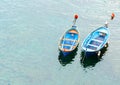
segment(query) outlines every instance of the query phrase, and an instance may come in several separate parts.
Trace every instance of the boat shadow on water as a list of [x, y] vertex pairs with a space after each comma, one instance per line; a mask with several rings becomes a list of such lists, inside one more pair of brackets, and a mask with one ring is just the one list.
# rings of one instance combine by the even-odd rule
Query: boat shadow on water
[[85, 68], [93, 67], [99, 62], [102, 60], [102, 56], [105, 55], [105, 51], [106, 53], [108, 46], [108, 42], [105, 47], [104, 47], [99, 51], [101, 52], [98, 56], [98, 53], [95, 53], [88, 56], [89, 55], [86, 55], [84, 51], [81, 52], [81, 56], [79, 57], [81, 57], [80, 61], [81, 65]]
[[59, 54], [58, 58], [59, 62], [62, 66], [66, 66], [67, 64], [71, 64], [74, 60], [74, 59], [77, 54], [78, 46], [77, 46], [75, 50], [74, 50], [69, 54], [66, 56], [64, 56], [62, 52], [59, 50]]

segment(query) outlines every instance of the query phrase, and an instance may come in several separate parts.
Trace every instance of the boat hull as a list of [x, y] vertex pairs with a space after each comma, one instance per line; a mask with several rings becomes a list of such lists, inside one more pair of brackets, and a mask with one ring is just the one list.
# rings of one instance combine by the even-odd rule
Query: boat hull
[[68, 52], [62, 51], [62, 54], [65, 56], [69, 55], [72, 51]]
[[65, 56], [69, 55], [70, 53], [76, 49], [79, 43], [80, 38], [78, 30], [76, 29], [77, 27], [76, 26], [72, 26], [72, 28], [66, 31], [62, 37], [61, 38], [59, 42], [59, 49], [63, 54]]
[[104, 54], [107, 50], [108, 46], [108, 43], [106, 43], [103, 48], [98, 51], [92, 52], [87, 51], [83, 50], [82, 49], [81, 55], [82, 57], [91, 58], [91, 57], [94, 58], [101, 59]]
[[67, 64], [71, 64], [74, 60], [74, 59], [77, 54], [78, 47], [73, 51], [68, 54], [69, 55], [64, 56], [64, 55], [61, 50], [59, 53], [58, 59], [60, 63], [62, 66], [66, 66]]
[[95, 54], [99, 52], [106, 44], [108, 41], [110, 35], [109, 30], [110, 29], [105, 27], [101, 27], [95, 30], [86, 37], [81, 46], [84, 51], [89, 55], [91, 54]]

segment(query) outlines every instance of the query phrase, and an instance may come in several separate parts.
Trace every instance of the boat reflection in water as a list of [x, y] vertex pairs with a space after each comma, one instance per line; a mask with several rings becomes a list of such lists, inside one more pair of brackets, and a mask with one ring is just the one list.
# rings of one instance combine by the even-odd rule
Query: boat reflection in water
[[108, 42], [105, 46], [106, 47], [104, 47], [100, 50], [100, 54], [98, 56], [98, 52], [93, 54], [87, 55], [86, 54], [83, 50], [81, 53], [81, 57], [80, 61], [81, 65], [85, 68], [90, 67], [94, 67], [98, 62], [102, 60], [102, 56], [104, 55], [107, 50], [108, 46]]
[[74, 60], [72, 59], [74, 59], [76, 54], [77, 54], [78, 47], [77, 45], [76, 49], [66, 56], [65, 57], [61, 51], [59, 51], [59, 54], [58, 59], [60, 63], [62, 66], [66, 66], [67, 64], [71, 64]]

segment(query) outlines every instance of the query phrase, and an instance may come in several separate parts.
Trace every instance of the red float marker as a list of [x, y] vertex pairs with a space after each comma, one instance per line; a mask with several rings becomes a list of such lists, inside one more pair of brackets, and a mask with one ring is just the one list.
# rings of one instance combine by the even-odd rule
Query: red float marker
[[78, 19], [78, 14], [76, 14], [74, 15], [73, 26], [76, 24], [76, 20]]
[[78, 19], [78, 14], [75, 14], [74, 17], [76, 19]]
[[112, 20], [113, 20], [115, 16], [114, 12], [113, 14], [112, 12], [111, 19]]
[[108, 27], [108, 23], [109, 23], [114, 19], [115, 15], [113, 12], [111, 15], [111, 20], [108, 21], [110, 22], [106, 21], [105, 23], [105, 27], [109, 28]]

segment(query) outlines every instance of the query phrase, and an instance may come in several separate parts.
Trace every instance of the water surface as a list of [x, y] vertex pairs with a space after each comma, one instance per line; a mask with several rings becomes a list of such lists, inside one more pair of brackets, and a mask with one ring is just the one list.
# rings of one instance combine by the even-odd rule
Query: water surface
[[[68, 0], [38, 0], [1, 0], [0, 3], [0, 71], [0, 85], [89, 85], [120, 85], [120, 57], [119, 59], [120, 51], [120, 45], [119, 47], [120, 39], [120, 15], [120, 1], [116, 0], [77, 0], [72, 1]], [[94, 66], [89, 66], [84, 68], [80, 61], [81, 61], [81, 44], [85, 37], [93, 30], [101, 26], [103, 26], [105, 21], [109, 19], [112, 12], [114, 12], [116, 15], [115, 19], [111, 22], [109, 24], [111, 35], [109, 41], [109, 46], [105, 53], [102, 57], [101, 61], [97, 62]], [[64, 65], [60, 63], [59, 58], [58, 42], [60, 38], [64, 31], [68, 29], [72, 25], [73, 17], [75, 13], [79, 13], [79, 18], [77, 22], [78, 29], [80, 32], [80, 43], [76, 52], [73, 58], [69, 62]]]

